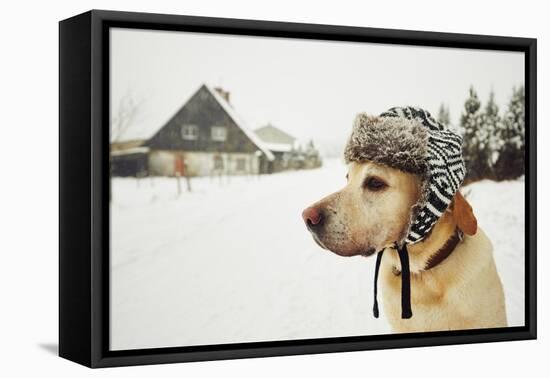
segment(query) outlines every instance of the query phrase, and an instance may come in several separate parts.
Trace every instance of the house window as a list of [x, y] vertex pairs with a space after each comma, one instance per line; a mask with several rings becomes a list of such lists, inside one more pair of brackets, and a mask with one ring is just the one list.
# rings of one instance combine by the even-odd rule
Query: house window
[[213, 126], [211, 129], [211, 139], [214, 141], [224, 142], [227, 138], [227, 129], [223, 126]]
[[181, 128], [181, 136], [183, 140], [197, 140], [198, 138], [198, 126], [189, 124], [183, 124]]

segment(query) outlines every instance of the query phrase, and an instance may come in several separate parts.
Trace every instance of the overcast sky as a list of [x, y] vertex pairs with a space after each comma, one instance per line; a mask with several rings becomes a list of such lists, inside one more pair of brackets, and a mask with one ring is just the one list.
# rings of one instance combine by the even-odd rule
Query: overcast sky
[[524, 83], [524, 53], [342, 42], [337, 42], [176, 32], [149, 31], [126, 29], [111, 29], [111, 83], [112, 107], [116, 109], [122, 95], [129, 94], [142, 104], [136, 122], [124, 138], [149, 137], [165, 123], [203, 83], [222, 87], [231, 92], [231, 104], [253, 129], [262, 126], [269, 122], [301, 139], [313, 139], [325, 148], [343, 145], [350, 131], [354, 116], [360, 112], [378, 114], [393, 106], [413, 105], [423, 107], [435, 115], [441, 102], [450, 106], [452, 123], [457, 123], [470, 85], [474, 85], [482, 101], [487, 99], [490, 89], [494, 89], [497, 102], [502, 108], [506, 106], [512, 87]]

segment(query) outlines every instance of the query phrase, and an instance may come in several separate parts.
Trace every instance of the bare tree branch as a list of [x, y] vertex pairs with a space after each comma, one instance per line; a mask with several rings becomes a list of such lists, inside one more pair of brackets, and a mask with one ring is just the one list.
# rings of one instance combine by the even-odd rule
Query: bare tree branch
[[121, 97], [118, 105], [111, 119], [111, 142], [117, 142], [125, 134], [135, 121], [143, 102], [142, 100], [137, 101], [129, 90], [123, 97]]

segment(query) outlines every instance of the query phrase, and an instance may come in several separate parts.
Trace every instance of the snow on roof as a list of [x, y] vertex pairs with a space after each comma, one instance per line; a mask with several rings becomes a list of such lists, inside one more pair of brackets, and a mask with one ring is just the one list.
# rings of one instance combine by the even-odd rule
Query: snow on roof
[[296, 138], [288, 133], [276, 127], [271, 124], [268, 124], [255, 130], [254, 131], [264, 143], [271, 143], [286, 144], [293, 145], [296, 140]]
[[111, 151], [111, 155], [114, 156], [118, 156], [134, 154], [143, 153], [148, 153], [150, 149], [148, 148], [150, 147], [132, 147], [134, 148], [130, 148], [124, 149]]
[[268, 160], [272, 161], [275, 159], [273, 154], [252, 130], [247, 126], [246, 122], [242, 119], [222, 96], [215, 90], [208, 86], [209, 85], [204, 84], [205, 87], [216, 100], [222, 107], [225, 112], [230, 116], [235, 123], [245, 134], [266, 156]]
[[264, 146], [273, 152], [290, 152], [293, 148], [293, 146], [289, 144], [283, 143], [268, 143], [264, 142]]

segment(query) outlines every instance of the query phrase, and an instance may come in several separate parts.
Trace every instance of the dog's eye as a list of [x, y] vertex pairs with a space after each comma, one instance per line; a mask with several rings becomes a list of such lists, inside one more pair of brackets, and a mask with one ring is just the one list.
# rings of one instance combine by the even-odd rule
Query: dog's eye
[[387, 185], [384, 181], [376, 177], [369, 177], [365, 180], [364, 184], [364, 188], [373, 191], [378, 191], [383, 189], [388, 186]]

